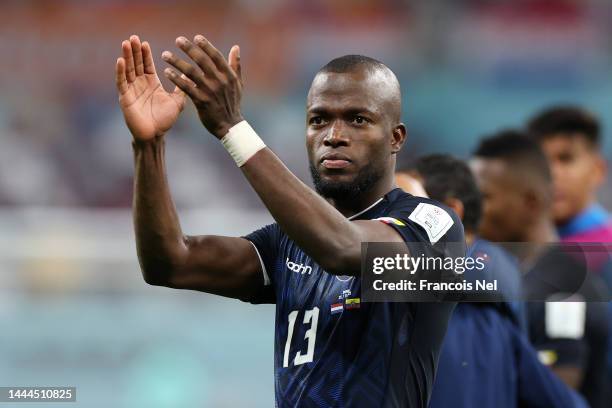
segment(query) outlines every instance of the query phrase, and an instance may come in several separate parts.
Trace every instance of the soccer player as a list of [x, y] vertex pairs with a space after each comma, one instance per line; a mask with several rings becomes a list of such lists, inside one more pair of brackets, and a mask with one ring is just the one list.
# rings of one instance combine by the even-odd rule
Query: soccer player
[[432, 154], [418, 159], [413, 166], [397, 172], [396, 179], [399, 187], [419, 192], [419, 187], [424, 189], [425, 196], [445, 204], [456, 212], [461, 219], [464, 226], [466, 242], [468, 246], [467, 255], [473, 257], [477, 254], [492, 254], [490, 259], [495, 265], [488, 265], [483, 272], [466, 271], [463, 278], [476, 279], [481, 278], [494, 279], [498, 281], [501, 294], [498, 299], [503, 302], [495, 305], [511, 318], [520, 327], [526, 330], [524, 312], [516, 302], [512, 305], [506, 302], [518, 300], [521, 295], [521, 277], [517, 260], [501, 248], [478, 236], [477, 231], [481, 216], [482, 204], [481, 195], [471, 171], [466, 163], [452, 156], [444, 154]]
[[[227, 59], [200, 34], [192, 40], [180, 36], [175, 43], [192, 61], [165, 50], [161, 57], [172, 66], [163, 72], [177, 87], [170, 94], [159, 84], [149, 44], [134, 36], [122, 43], [123, 55], [116, 63], [116, 78], [120, 104], [133, 138], [135, 165], [134, 216], [138, 254], [144, 278], [150, 284], [185, 289], [193, 289], [252, 302], [276, 304], [275, 360], [275, 391], [277, 407], [392, 407], [426, 407], [430, 396], [440, 347], [454, 303], [360, 303], [361, 242], [424, 242], [438, 249], [447, 242], [464, 242], [462, 223], [451, 210], [432, 200], [410, 196], [394, 186], [395, 157], [406, 139], [405, 126], [400, 122], [401, 98], [399, 83], [391, 70], [379, 61], [363, 56], [345, 56], [332, 60], [316, 74], [307, 97], [306, 120], [306, 145], [316, 193], [295, 177], [253, 131], [242, 116], [240, 106], [242, 92], [240, 48], [233, 46]], [[277, 222], [243, 237], [186, 236], [182, 233], [165, 174], [164, 139], [185, 105], [185, 94], [193, 101], [203, 125], [223, 144]]]
[[570, 242], [612, 242], [612, 221], [607, 211], [597, 203], [596, 196], [597, 190], [605, 180], [607, 166], [601, 154], [601, 145], [600, 124], [595, 116], [579, 107], [569, 106], [556, 106], [539, 113], [528, 122], [528, 132], [541, 146], [549, 162], [554, 185], [554, 196], [552, 212], [561, 239]]
[[[605, 181], [607, 166], [601, 152], [601, 125], [595, 115], [577, 106], [566, 105], [551, 107], [540, 112], [530, 119], [527, 126], [530, 136], [539, 143], [548, 159], [554, 183], [554, 198], [552, 212], [560, 239], [566, 242], [588, 242], [593, 250], [586, 254], [586, 260], [589, 270], [600, 273], [610, 289], [612, 287], [612, 261], [607, 251], [597, 251], [593, 243], [612, 243], [612, 221], [608, 212], [597, 202], [596, 195], [598, 189]], [[608, 354], [609, 389], [612, 387], [612, 336], [609, 337]], [[604, 249], [608, 249], [608, 245], [603, 244]], [[612, 302], [608, 306], [612, 312]], [[608, 398], [612, 397], [611, 390]]]
[[[551, 213], [553, 198], [553, 183], [546, 158], [537, 143], [520, 131], [503, 131], [481, 141], [476, 150], [471, 164], [483, 197], [483, 218], [479, 229], [482, 236], [493, 241], [531, 243], [530, 250], [558, 240]], [[608, 334], [608, 319], [607, 304], [600, 302], [536, 302], [528, 302], [528, 318], [530, 338], [542, 358], [565, 383], [581, 392], [593, 408], [605, 405], [606, 379], [605, 357]], [[578, 295], [584, 298], [606, 297], [602, 281], [591, 274], [580, 276], [580, 265], [558, 248], [536, 254], [530, 254], [522, 260], [524, 265], [530, 264], [523, 285], [529, 299], [543, 299], [556, 294], [552, 291], [545, 292], [558, 284], [562, 286], [566, 284], [565, 279], [577, 275], [582, 286]]]
[[[567, 407], [586, 406], [583, 399], [559, 380], [552, 372], [539, 361], [536, 352], [529, 342], [520, 324], [521, 319], [516, 309], [505, 302], [463, 302], [458, 304], [451, 318], [440, 356], [440, 361], [429, 408], [514, 407], [521, 406], [536, 407]], [[397, 173], [396, 179], [400, 187], [419, 191], [415, 184], [421, 181], [428, 196], [449, 206], [459, 215], [463, 222], [468, 249], [467, 254], [472, 257], [487, 255], [486, 268], [465, 279], [498, 279], [506, 300], [517, 300], [520, 288], [520, 272], [516, 261], [501, 248], [481, 238], [476, 234], [481, 212], [481, 199], [476, 182], [468, 166], [462, 161], [449, 155], [435, 154], [419, 158], [413, 167]]]

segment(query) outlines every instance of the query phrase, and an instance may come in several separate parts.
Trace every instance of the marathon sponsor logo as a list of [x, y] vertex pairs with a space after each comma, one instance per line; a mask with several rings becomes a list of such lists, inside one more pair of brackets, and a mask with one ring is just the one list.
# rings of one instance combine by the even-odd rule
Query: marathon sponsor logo
[[306, 274], [310, 275], [312, 272], [312, 267], [303, 264], [299, 264], [291, 261], [287, 258], [286, 259], [286, 265], [288, 269], [296, 273], [302, 274], [302, 275]]

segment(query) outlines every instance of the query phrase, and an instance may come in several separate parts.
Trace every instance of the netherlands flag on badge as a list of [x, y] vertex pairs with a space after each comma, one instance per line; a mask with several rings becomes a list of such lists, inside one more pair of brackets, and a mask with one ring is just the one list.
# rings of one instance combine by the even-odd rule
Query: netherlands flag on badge
[[331, 305], [331, 314], [334, 314], [342, 312], [343, 308], [343, 303], [337, 303]]

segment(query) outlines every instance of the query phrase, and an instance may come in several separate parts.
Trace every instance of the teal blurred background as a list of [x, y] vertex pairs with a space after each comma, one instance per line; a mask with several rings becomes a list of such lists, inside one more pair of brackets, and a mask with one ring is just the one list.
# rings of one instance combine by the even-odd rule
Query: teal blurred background
[[[0, 386], [77, 386], [77, 404], [64, 404], [59, 406], [106, 407], [273, 407], [273, 354], [274, 306], [257, 306], [191, 291], [181, 291], [149, 286], [141, 278], [136, 257], [130, 214], [127, 209], [58, 209], [40, 208], [4, 209], [0, 214]], [[270, 221], [268, 214], [256, 211], [244, 213], [218, 210], [183, 211], [183, 221], [187, 233], [202, 231], [237, 235]], [[25, 407], [42, 405], [19, 403]], [[16, 405], [0, 403], [0, 407]]]
[[[204, 34], [226, 54], [232, 44], [240, 44], [245, 78], [244, 115], [264, 139], [298, 176], [309, 181], [304, 142], [306, 93], [316, 70], [334, 57], [350, 53], [366, 54], [386, 62], [397, 74], [403, 86], [404, 118], [410, 138], [400, 158], [402, 163], [423, 152], [450, 152], [465, 158], [481, 136], [503, 127], [519, 126], [538, 109], [557, 101], [583, 104], [600, 116], [604, 125], [606, 158], [611, 156], [612, 99], [612, 3], [605, 0], [417, 0], [293, 1], [270, 0], [186, 1], [5, 1], [0, 2], [0, 344], [0, 385], [77, 385], [78, 407], [269, 407], [273, 405], [273, 306], [254, 306], [204, 294], [149, 287], [142, 281], [135, 254], [130, 210], [133, 172], [130, 138], [117, 104], [113, 72], [121, 41], [135, 32], [152, 44], [159, 72], [164, 66], [159, 56], [180, 35]], [[167, 161], [170, 181], [185, 233], [242, 235], [272, 220], [220, 145], [204, 130], [190, 106], [168, 136]], [[600, 199], [610, 209], [612, 190], [607, 182]]]

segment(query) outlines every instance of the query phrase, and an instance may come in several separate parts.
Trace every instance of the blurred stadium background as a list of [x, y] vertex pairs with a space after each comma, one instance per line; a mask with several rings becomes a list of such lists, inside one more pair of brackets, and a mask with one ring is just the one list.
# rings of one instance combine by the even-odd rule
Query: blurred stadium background
[[[0, 6], [0, 326], [0, 386], [76, 385], [79, 407], [269, 407], [273, 405], [273, 306], [252, 306], [207, 295], [149, 287], [142, 281], [136, 258], [131, 221], [132, 154], [129, 136], [116, 101], [113, 72], [121, 41], [134, 32], [151, 42], [159, 71], [164, 66], [159, 56], [180, 35], [203, 34], [226, 53], [234, 42], [241, 45], [245, 79], [244, 114], [264, 139], [296, 174], [309, 181], [303, 138], [305, 96], [314, 72], [331, 58], [348, 53], [366, 54], [386, 62], [399, 76], [404, 92], [404, 118], [410, 137], [401, 161], [425, 152], [450, 152], [466, 158], [480, 136], [500, 128], [519, 125], [536, 110], [550, 103], [569, 101], [587, 106], [601, 117], [609, 140], [612, 126], [612, 3], [605, 0], [465, 0], [457, 1], [343, 0], [283, 1], [279, 0], [175, 1], [1, 1]], [[168, 172], [185, 233], [246, 234], [271, 219], [221, 146], [202, 127], [190, 107], [168, 137]], [[607, 185], [600, 200], [611, 209], [612, 189]], [[603, 150], [610, 158], [612, 144], [606, 139]]]

